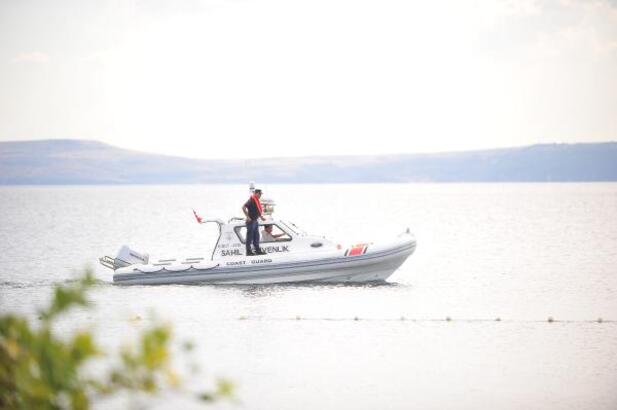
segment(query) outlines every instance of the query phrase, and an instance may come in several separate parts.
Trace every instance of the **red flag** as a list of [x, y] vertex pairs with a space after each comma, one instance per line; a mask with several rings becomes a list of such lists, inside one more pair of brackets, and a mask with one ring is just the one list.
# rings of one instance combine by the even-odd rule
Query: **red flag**
[[202, 218], [199, 216], [197, 214], [193, 208], [193, 212], [196, 219], [198, 223], [202, 223]]

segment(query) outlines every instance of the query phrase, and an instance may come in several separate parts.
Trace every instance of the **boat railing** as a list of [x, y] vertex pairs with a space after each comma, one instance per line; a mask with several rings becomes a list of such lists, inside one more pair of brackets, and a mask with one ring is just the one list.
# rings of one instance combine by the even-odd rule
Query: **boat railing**
[[113, 258], [109, 256], [104, 256], [100, 258], [99, 257], [99, 262], [104, 266], [110, 269], [115, 270], [121, 267], [123, 267], [131, 265], [131, 264], [121, 259], [115, 258]]
[[104, 256], [100, 258], [99, 257], [99, 262], [104, 266], [110, 269], [115, 270], [116, 268], [115, 269], [114, 259], [108, 256]]

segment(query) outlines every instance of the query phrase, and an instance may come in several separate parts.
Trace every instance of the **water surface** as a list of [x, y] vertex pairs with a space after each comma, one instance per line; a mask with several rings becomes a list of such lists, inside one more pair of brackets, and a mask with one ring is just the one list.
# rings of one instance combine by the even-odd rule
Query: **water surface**
[[[83, 267], [90, 264], [100, 282], [93, 294], [97, 309], [74, 314], [63, 326], [92, 328], [109, 346], [119, 345], [150, 323], [152, 314], [173, 324], [177, 340], [192, 339], [198, 346], [194, 359], [208, 378], [189, 382], [192, 386], [222, 375], [237, 382], [239, 402], [228, 406], [255, 409], [289, 408], [494, 409], [615, 409], [617, 403], [617, 184], [371, 184], [363, 185], [265, 185], [265, 196], [277, 200], [277, 216], [291, 220], [307, 231], [322, 234], [344, 244], [378, 240], [394, 236], [409, 227], [419, 240], [416, 252], [384, 285], [166, 286], [117, 287], [110, 284], [112, 272], [95, 263], [100, 256], [113, 255], [123, 243], [158, 258], [208, 256], [216, 239], [216, 228], [195, 224], [192, 207], [204, 216], [227, 218], [238, 214], [247, 196], [246, 186], [0, 187], [0, 304], [2, 311], [17, 311], [32, 315], [47, 300], [52, 284], [69, 280]], [[172, 393], [148, 403], [155, 408], [196, 405]], [[124, 408], [122, 403], [99, 403], [100, 408]]]

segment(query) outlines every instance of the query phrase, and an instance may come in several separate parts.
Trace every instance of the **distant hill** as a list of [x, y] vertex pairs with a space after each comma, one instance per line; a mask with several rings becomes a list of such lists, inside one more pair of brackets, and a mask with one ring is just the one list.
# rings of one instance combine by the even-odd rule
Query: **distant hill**
[[581, 144], [548, 144], [514, 148], [430, 154], [411, 154], [372, 156], [352, 156], [285, 158], [259, 161], [237, 160], [200, 160], [145, 153], [122, 149], [95, 141], [75, 140], [42, 140], [21, 142], [0, 142], [0, 185], [45, 184], [142, 184], [241, 183], [254, 180], [264, 183], [342, 183], [365, 182], [523, 182], [568, 181], [617, 181], [617, 142]]

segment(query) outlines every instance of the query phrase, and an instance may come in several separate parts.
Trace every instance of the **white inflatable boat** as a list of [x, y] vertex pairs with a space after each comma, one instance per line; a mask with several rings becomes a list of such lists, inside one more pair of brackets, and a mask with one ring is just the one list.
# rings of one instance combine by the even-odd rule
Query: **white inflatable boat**
[[[371, 282], [384, 281], [414, 252], [416, 245], [415, 237], [407, 230], [390, 241], [383, 243], [365, 243], [349, 246], [342, 246], [322, 237], [307, 234], [292, 223], [271, 217], [273, 202], [265, 207], [269, 209], [269, 220], [260, 223], [261, 238], [260, 245], [263, 255], [246, 256], [245, 245], [246, 224], [242, 218], [233, 218], [226, 223], [219, 219], [198, 220], [201, 224], [216, 223], [219, 229], [219, 238], [210, 257], [197, 257], [180, 260], [170, 259], [151, 261], [148, 255], [133, 250], [126, 246], [122, 247], [115, 258], [106, 256], [99, 259], [101, 264], [114, 270], [113, 280], [115, 284], [130, 285], [179, 284], [264, 284], [310, 282]], [[265, 225], [272, 225], [271, 234], [264, 233]]]

